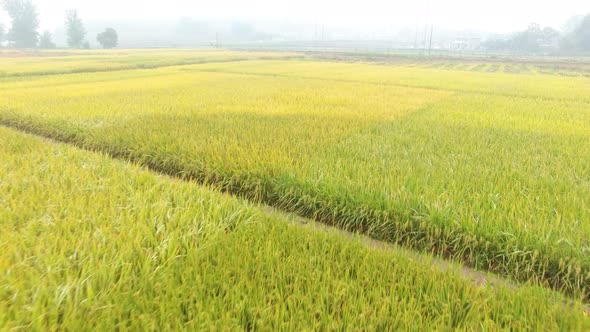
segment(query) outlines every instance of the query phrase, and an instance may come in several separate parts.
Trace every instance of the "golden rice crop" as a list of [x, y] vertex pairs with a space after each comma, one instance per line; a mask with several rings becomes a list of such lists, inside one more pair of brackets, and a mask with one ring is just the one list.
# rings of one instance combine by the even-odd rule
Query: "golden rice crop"
[[128, 159], [169, 174], [197, 180], [244, 197], [350, 230], [448, 257], [521, 280], [533, 280], [578, 296], [590, 298], [590, 175], [590, 79], [537, 74], [470, 72], [398, 65], [385, 66], [307, 61], [265, 61], [180, 66], [147, 70], [37, 77], [0, 83], [0, 122]]
[[201, 188], [197, 184], [164, 177], [104, 156], [45, 141], [0, 127], [0, 245], [0, 330], [162, 330], [195, 329], [220, 330], [255, 329], [259, 330], [396, 329], [486, 329], [581, 330], [590, 326], [579, 304], [567, 304], [561, 296], [535, 286], [525, 286], [517, 289], [481, 287], [464, 280], [457, 267], [444, 272], [431, 265], [431, 258], [411, 254], [395, 248], [387, 251], [367, 248], [354, 239], [344, 238], [333, 232], [315, 231], [290, 224], [280, 215], [270, 215], [250, 204]]
[[273, 76], [314, 79], [328, 82], [360, 82], [368, 84], [423, 88], [435, 91], [447, 91], [461, 93], [520, 97], [528, 99], [590, 101], [590, 95], [588, 91], [590, 84], [588, 77], [530, 74], [513, 74], [501, 72], [487, 73], [429, 68], [401, 65], [392, 66], [372, 65], [361, 63], [338, 63], [334, 62], [290, 61], [290, 62], [266, 60], [241, 63], [214, 63], [196, 66], [186, 66], [187, 70], [193, 69], [201, 71], [224, 72], [255, 76]]
[[135, 50], [131, 51], [121, 50], [108, 50], [80, 51], [34, 50], [30, 51], [0, 50], [0, 79], [22, 77], [34, 75], [46, 75], [112, 71], [127, 69], [141, 69], [214, 62], [226, 62], [259, 59], [275, 59], [301, 57], [288, 53], [279, 54], [258, 52], [254, 53], [241, 53], [218, 50], [187, 50], [178, 49], [174, 50]]

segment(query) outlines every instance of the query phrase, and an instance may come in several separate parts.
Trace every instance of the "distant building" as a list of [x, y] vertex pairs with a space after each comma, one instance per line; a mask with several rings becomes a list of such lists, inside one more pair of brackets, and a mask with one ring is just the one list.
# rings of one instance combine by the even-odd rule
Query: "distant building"
[[450, 46], [450, 49], [455, 50], [462, 51], [467, 49], [469, 45], [469, 44], [467, 41], [463, 40], [456, 40], [452, 42]]
[[451, 42], [449, 46], [449, 49], [456, 51], [470, 51], [479, 50], [481, 47], [481, 39], [477, 38], [460, 38], [462, 39], [457, 39]]

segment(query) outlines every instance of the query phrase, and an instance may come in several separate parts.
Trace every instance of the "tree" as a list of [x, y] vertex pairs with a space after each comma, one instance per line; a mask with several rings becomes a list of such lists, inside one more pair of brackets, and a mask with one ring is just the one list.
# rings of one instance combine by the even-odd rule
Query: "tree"
[[482, 46], [486, 49], [492, 51], [506, 51], [511, 49], [512, 47], [512, 40], [507, 38], [498, 38], [496, 39], [490, 39], [484, 42]]
[[112, 28], [107, 28], [105, 31], [97, 35], [97, 40], [101, 45], [104, 49], [111, 49], [117, 47], [118, 43], [118, 35], [116, 31]]
[[87, 33], [85, 29], [82, 21], [78, 14], [77, 10], [71, 9], [66, 11], [66, 18], [65, 22], [67, 38], [68, 46], [72, 48], [83, 48], [86, 34]]
[[541, 50], [542, 29], [539, 24], [534, 23], [530, 24], [527, 30], [520, 32], [515, 35], [512, 40], [513, 46], [517, 51], [526, 52], [531, 52], [535, 53]]
[[39, 22], [37, 11], [31, 0], [0, 0], [3, 7], [12, 21], [12, 25], [7, 35], [7, 39], [10, 41], [12, 46], [19, 48], [32, 48], [37, 46]]
[[[561, 47], [565, 50], [569, 51], [580, 52], [590, 52], [590, 13], [584, 17], [578, 18], [575, 20], [575, 24], [573, 23], [570, 24], [570, 31], [560, 42]], [[572, 18], [570, 21], [574, 21]]]
[[569, 34], [575, 31], [580, 25], [584, 19], [584, 15], [576, 15], [569, 18], [564, 25], [563, 24], [562, 30], [564, 33]]
[[2, 47], [2, 43], [4, 42], [5, 30], [5, 28], [3, 24], [0, 24], [0, 47]]
[[56, 48], [56, 44], [52, 41], [52, 35], [49, 31], [45, 31], [41, 36], [40, 38], [39, 47], [43, 49], [51, 49]]
[[573, 37], [577, 50], [586, 52], [590, 51], [590, 14], [588, 14], [582, 21], [577, 28], [573, 33]]
[[529, 26], [527, 30], [516, 33], [510, 39], [496, 40], [490, 40], [485, 43], [485, 46], [490, 50], [503, 51], [514, 51], [528, 53], [550, 52], [558, 50], [560, 36], [558, 31], [552, 28], [548, 27], [543, 28], [539, 25], [534, 23]]

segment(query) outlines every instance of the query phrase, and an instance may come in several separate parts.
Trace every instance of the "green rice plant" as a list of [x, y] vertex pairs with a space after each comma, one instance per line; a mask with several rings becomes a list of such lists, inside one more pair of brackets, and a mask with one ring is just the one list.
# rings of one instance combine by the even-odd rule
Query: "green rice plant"
[[367, 247], [357, 238], [344, 237], [336, 232], [297, 226], [286, 215], [266, 212], [263, 208], [211, 191], [196, 184], [156, 174], [134, 165], [110, 159], [102, 154], [86, 152], [70, 146], [53, 143], [4, 128], [0, 128], [0, 311], [0, 330], [196, 330], [392, 330], [403, 329], [432, 330], [513, 330], [586, 330], [590, 322], [579, 303], [569, 303], [560, 295], [535, 286], [525, 286], [515, 289], [504, 286], [478, 286], [465, 279], [458, 265], [443, 271], [427, 256], [421, 256], [393, 247], [387, 250]]
[[142, 164], [163, 173], [208, 184], [213, 187], [351, 231], [445, 257], [520, 280], [531, 280], [581, 298], [590, 299], [590, 242], [590, 180], [590, 101], [586, 92], [590, 82], [586, 78], [522, 74], [464, 72], [413, 67], [302, 61], [264, 61], [192, 65], [145, 70], [39, 77], [0, 83], [0, 123], [8, 125]]

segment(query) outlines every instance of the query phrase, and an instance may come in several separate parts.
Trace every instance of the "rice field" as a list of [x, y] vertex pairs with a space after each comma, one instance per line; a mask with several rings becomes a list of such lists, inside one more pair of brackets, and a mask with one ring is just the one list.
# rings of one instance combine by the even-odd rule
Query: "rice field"
[[[385, 65], [317, 60], [290, 54], [184, 51], [159, 51], [112, 52], [0, 58], [0, 125], [70, 144], [60, 145], [2, 129], [2, 206], [0, 220], [9, 231], [0, 235], [1, 242], [10, 249], [0, 255], [0, 326], [15, 328], [80, 327], [145, 329], [214, 328], [226, 323], [246, 329], [357, 329], [362, 327], [421, 328], [512, 329], [583, 329], [586, 319], [580, 310], [567, 310], [550, 288], [577, 300], [590, 300], [590, 78], [522, 70], [489, 70], [489, 65], [446, 68], [402, 63]], [[423, 253], [422, 257], [400, 250], [383, 253], [330, 233], [325, 234], [288, 224], [286, 217], [268, 216], [258, 203]], [[517, 291], [472, 285], [455, 272], [433, 272], [428, 254], [444, 258], [528, 284]], [[95, 320], [83, 321], [91, 313]]]
[[227, 62], [243, 60], [266, 59], [283, 59], [298, 58], [302, 56], [288, 53], [281, 54], [273, 53], [243, 53], [228, 52], [220, 50], [195, 52], [191, 50], [137, 50], [132, 52], [124, 51], [106, 51], [102, 50], [86, 51], [64, 51], [58, 50], [52, 51], [48, 50], [38, 51], [33, 50], [26, 51], [6, 49], [0, 49], [0, 79], [4, 77], [14, 77], [96, 72], [139, 69], [156, 68], [171, 66], [215, 62]]
[[289, 329], [293, 330], [426, 328], [447, 329], [460, 328], [577, 329], [588, 328], [590, 322], [577, 304], [567, 305], [561, 296], [538, 287], [528, 286], [519, 289], [478, 287], [463, 279], [458, 268], [443, 272], [432, 266], [432, 258], [411, 254], [400, 249], [385, 251], [369, 248], [329, 231], [317, 232], [289, 223], [283, 216], [270, 214], [251, 204], [201, 187], [197, 184], [169, 178], [123, 162], [112, 160], [103, 154], [87, 152], [0, 127], [0, 190], [2, 202], [0, 244], [0, 327], [4, 330], [45, 330], [130, 329], [134, 330], [221, 329]]

